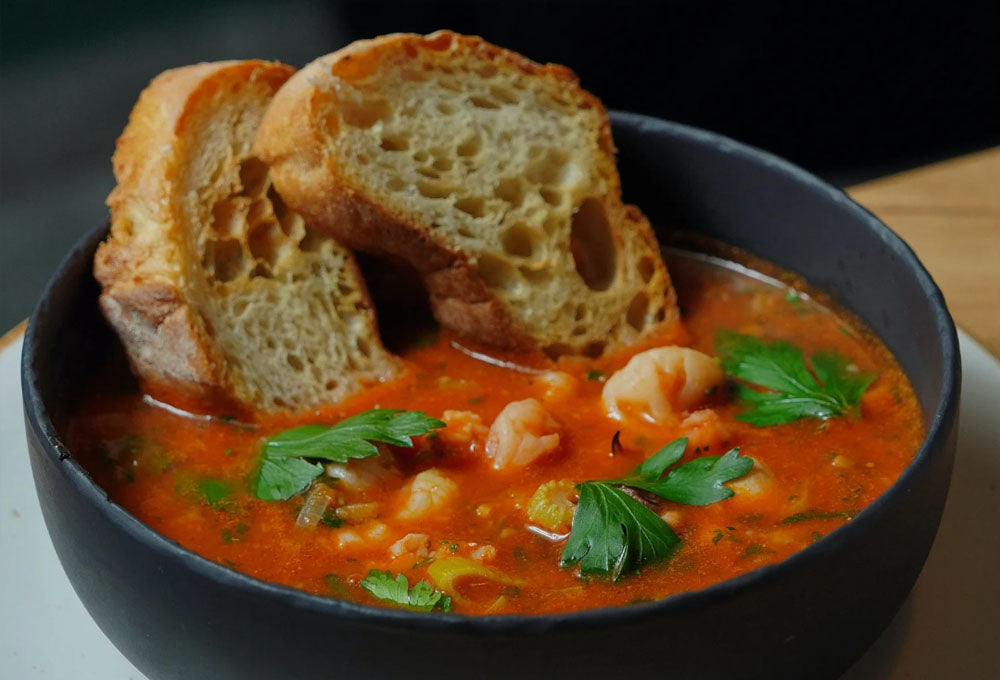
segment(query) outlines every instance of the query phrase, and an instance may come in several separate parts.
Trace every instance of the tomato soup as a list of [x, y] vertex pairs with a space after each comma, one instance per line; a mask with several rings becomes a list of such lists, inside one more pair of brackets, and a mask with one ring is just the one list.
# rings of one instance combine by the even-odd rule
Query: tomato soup
[[[896, 480], [921, 443], [925, 431], [912, 387], [889, 352], [858, 323], [790, 286], [712, 258], [674, 252], [668, 260], [681, 305], [683, 328], [624, 354], [597, 359], [565, 358], [546, 364], [465, 345], [444, 330], [402, 342], [406, 375], [341, 403], [299, 416], [261, 416], [254, 419], [186, 415], [143, 396], [137, 388], [119, 389], [114, 374], [93, 386], [70, 425], [69, 446], [110, 498], [157, 531], [206, 558], [255, 577], [322, 595], [368, 604], [472, 614], [542, 614], [644, 602], [703, 587], [787, 558], [849, 521]], [[840, 383], [841, 412], [830, 415], [821, 399], [784, 399], [745, 370], [696, 395], [698, 403], [655, 419], [630, 410], [612, 415], [605, 392], [612, 379], [634, 356], [654, 346], [678, 345], [715, 357], [722, 353], [720, 337], [743, 338], [751, 347], [798, 351], [826, 393]], [[304, 456], [304, 488], [279, 499], [261, 498], [262, 453], [274, 435], [302, 424], [332, 424], [373, 409], [419, 411], [446, 424], [414, 437], [412, 447], [378, 444], [379, 455], [333, 463]], [[515, 447], [502, 466], [504, 440], [495, 426], [513, 402], [530, 403], [529, 416], [542, 425], [529, 441], [542, 454], [521, 465], [516, 458], [528, 449]], [[704, 458], [668, 483], [672, 493], [649, 491], [673, 473], [661, 469], [640, 484], [635, 468], [683, 436], [673, 471]], [[697, 488], [713, 495], [709, 502], [683, 485], [719, 469], [725, 453], [735, 470]], [[592, 568], [610, 536], [609, 570]], [[605, 497], [620, 506], [619, 512], [594, 500]], [[723, 358], [736, 372], [747, 363]], [[636, 540], [628, 552], [618, 544]]]

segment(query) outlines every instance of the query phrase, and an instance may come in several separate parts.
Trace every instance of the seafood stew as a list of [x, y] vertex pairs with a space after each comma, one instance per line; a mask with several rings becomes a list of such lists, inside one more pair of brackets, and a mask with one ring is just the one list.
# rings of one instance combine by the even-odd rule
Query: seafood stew
[[680, 299], [683, 326], [623, 354], [594, 359], [565, 358], [550, 363], [468, 347], [443, 330], [412, 336], [402, 353], [409, 369], [403, 377], [315, 413], [247, 418], [184, 415], [151, 400], [110, 371], [79, 406], [69, 429], [69, 446], [112, 499], [157, 531], [207, 558], [261, 579], [364, 604], [469, 614], [543, 614], [644, 602], [707, 586], [785, 558], [841, 526], [889, 487], [914, 456], [925, 431], [910, 384], [886, 348], [853, 319], [778, 281], [714, 258], [675, 251], [667, 260]]

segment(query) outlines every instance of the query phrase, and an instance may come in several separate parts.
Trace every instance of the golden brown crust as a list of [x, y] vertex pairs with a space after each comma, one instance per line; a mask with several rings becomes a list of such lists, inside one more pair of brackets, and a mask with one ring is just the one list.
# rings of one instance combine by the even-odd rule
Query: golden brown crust
[[103, 314], [122, 340], [134, 372], [144, 382], [177, 391], [190, 398], [210, 402], [224, 394], [235, 395], [236, 388], [227, 371], [226, 362], [206, 330], [204, 319], [189, 307], [179, 263], [185, 258], [185, 243], [176, 215], [180, 139], [190, 115], [224, 86], [253, 78], [268, 82], [274, 92], [295, 70], [285, 65], [260, 61], [228, 61], [193, 65], [167, 71], [155, 77], [141, 95], [119, 140], [112, 161], [118, 184], [106, 200], [111, 212], [111, 237], [99, 246], [95, 256], [94, 274], [104, 289], [99, 301]]
[[431, 306], [440, 321], [458, 332], [500, 347], [531, 349], [535, 344], [504, 306], [493, 295], [473, 271], [465, 254], [433, 239], [414, 225], [415, 217], [393, 214], [367, 197], [365, 192], [325, 159], [327, 140], [321, 120], [328, 131], [335, 117], [326, 116], [323, 85], [332, 74], [352, 80], [368, 75], [381, 58], [427, 46], [442, 46], [455, 40], [471, 49], [481, 49], [530, 73], [546, 72], [559, 79], [577, 81], [574, 74], [560, 65], [543, 67], [516, 54], [494, 46], [480, 39], [442, 31], [426, 37], [414, 34], [394, 34], [356, 42], [339, 51], [313, 61], [288, 81], [267, 111], [254, 144], [254, 153], [271, 166], [272, 178], [285, 197], [312, 226], [330, 229], [345, 246], [381, 255], [402, 256], [420, 271], [431, 295]]
[[[576, 75], [565, 66], [538, 64], [520, 55], [491, 44], [478, 37], [440, 31], [431, 35], [397, 34], [357, 42], [337, 52], [315, 60], [288, 81], [271, 104], [255, 140], [255, 153], [271, 165], [274, 181], [284, 197], [313, 227], [328, 230], [350, 248], [404, 258], [417, 268], [429, 290], [435, 315], [441, 323], [480, 342], [510, 349], [538, 349], [538, 342], [478, 274], [474, 257], [436, 230], [426, 228], [426, 215], [391, 207], [340, 163], [331, 150], [343, 122], [337, 103], [345, 83], [366, 88], [386, 64], [406, 70], [427, 50], [449, 53], [459, 60], [474, 55], [502, 69], [507, 68], [555, 82], [577, 108], [595, 112], [598, 155], [595, 171], [604, 185], [604, 210], [615, 223], [627, 225], [653, 254], [652, 265], [666, 290], [652, 295], [654, 306], [662, 300], [670, 306], [665, 323], [677, 320], [670, 281], [648, 222], [635, 207], [627, 208], [620, 203], [620, 183], [614, 161], [610, 121], [598, 98], [580, 88]], [[622, 249], [622, 233], [611, 230], [615, 246]]]
[[[198, 95], [209, 81], [231, 71], [239, 62], [205, 63], [169, 70], [157, 76], [142, 93], [116, 146], [112, 161], [117, 185], [106, 200], [112, 215], [111, 237], [97, 248], [94, 271], [104, 290], [100, 299], [101, 309], [122, 340], [134, 372], [143, 381], [174, 385], [188, 396], [208, 398], [218, 390], [228, 391], [223, 361], [213, 343], [208, 339], [202, 318], [189, 312], [172, 261], [161, 251], [165, 241], [183, 246], [175, 220], [172, 189], [177, 183], [176, 155], [177, 131], [185, 112], [198, 105]], [[155, 237], [143, 238], [136, 235], [136, 230], [150, 227], [135, 222], [144, 221], [164, 227]], [[287, 78], [294, 70], [280, 65]], [[265, 67], [262, 61], [244, 67]]]
[[113, 164], [120, 183], [108, 199], [112, 215], [112, 235], [95, 254], [95, 274], [102, 285], [101, 309], [124, 343], [134, 369], [148, 390], [198, 409], [297, 410], [334, 402], [369, 384], [392, 378], [402, 369], [399, 360], [387, 353], [379, 338], [371, 300], [352, 255], [329, 237], [312, 233], [272, 188], [268, 166], [252, 155], [251, 146], [265, 108], [295, 69], [281, 64], [247, 61], [197, 65], [169, 71], [156, 78], [140, 97], [116, 151]]
[[[358, 42], [314, 61], [289, 80], [276, 97], [264, 118], [255, 143], [255, 153], [271, 165], [274, 181], [284, 197], [313, 227], [328, 230], [350, 248], [405, 258], [420, 271], [431, 294], [433, 310], [441, 323], [478, 341], [505, 348], [529, 349], [539, 345], [506, 305], [485, 285], [468, 253], [440, 234], [422, 226], [425, 216], [388, 207], [369, 187], [363, 186], [343, 168], [330, 150], [341, 124], [336, 105], [342, 83], [364, 86], [386, 63], [406, 68], [422, 51], [435, 50], [464, 57], [472, 54], [493, 63], [497, 68], [513, 68], [525, 74], [555, 81], [579, 109], [592, 109], [598, 117], [597, 144], [602, 152], [595, 169], [605, 185], [605, 210], [614, 220], [627, 221], [643, 241], [651, 244], [655, 265], [676, 318], [672, 289], [649, 224], [633, 206], [626, 210], [620, 201], [620, 183], [614, 161], [610, 122], [600, 100], [579, 87], [576, 75], [565, 66], [538, 64], [516, 53], [491, 44], [478, 37], [442, 31], [429, 35], [395, 34]], [[620, 249], [621, 234], [613, 230], [612, 237]]]

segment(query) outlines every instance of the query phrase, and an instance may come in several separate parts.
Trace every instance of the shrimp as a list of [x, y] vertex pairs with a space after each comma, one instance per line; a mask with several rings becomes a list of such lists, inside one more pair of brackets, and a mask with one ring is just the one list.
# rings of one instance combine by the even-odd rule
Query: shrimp
[[347, 529], [337, 532], [336, 539], [338, 548], [343, 551], [364, 545], [364, 540], [358, 535], [356, 531]]
[[441, 441], [451, 445], [464, 446], [473, 451], [479, 450], [489, 431], [478, 414], [470, 411], [454, 410], [445, 410], [440, 418], [448, 425], [439, 431], [438, 437]]
[[725, 442], [729, 441], [731, 434], [729, 429], [713, 409], [700, 409], [687, 416], [681, 423], [681, 433], [688, 438], [689, 446], [698, 449], [707, 450], [713, 447], [717, 449]]
[[403, 509], [398, 513], [400, 518], [411, 519], [422, 517], [445, 506], [454, 496], [458, 489], [457, 484], [434, 468], [423, 471], [415, 476], [409, 486], [409, 495]]
[[416, 559], [423, 559], [428, 557], [429, 553], [430, 541], [427, 534], [417, 533], [409, 533], [390, 546], [389, 551], [390, 555], [394, 558], [405, 555], [409, 555]]
[[653, 423], [670, 423], [676, 421], [676, 410], [688, 410], [701, 402], [708, 393], [722, 383], [724, 374], [717, 360], [693, 349], [674, 346], [668, 346], [647, 350], [636, 355], [621, 369], [614, 373], [607, 381], [602, 392], [602, 400], [609, 416], [620, 421], [623, 417], [623, 405], [627, 405], [643, 418]]
[[545, 371], [537, 376], [537, 380], [544, 389], [544, 399], [547, 401], [559, 401], [573, 395], [577, 389], [578, 385], [578, 380], [566, 372], [560, 371]]
[[728, 483], [728, 486], [739, 495], [743, 497], [752, 496], [758, 496], [769, 490], [773, 484], [773, 475], [770, 469], [762, 462], [756, 459], [752, 459], [754, 463], [749, 473], [733, 481]]
[[493, 469], [501, 469], [511, 466], [524, 466], [553, 451], [559, 446], [559, 425], [535, 398], [508, 403], [496, 418], [490, 429], [486, 445], [486, 455], [493, 460]]
[[379, 541], [386, 538], [389, 534], [389, 530], [388, 525], [379, 521], [372, 521], [374, 522], [369, 522], [365, 529], [364, 534], [367, 538], [373, 541]]
[[367, 458], [351, 461], [349, 465], [342, 463], [329, 463], [325, 465], [325, 475], [340, 480], [340, 484], [343, 488], [354, 491], [362, 491], [385, 479], [393, 474], [394, 457], [388, 447], [382, 444], [377, 444], [379, 455]]
[[481, 563], [491, 562], [496, 558], [497, 550], [493, 545], [483, 545], [474, 549], [470, 554], [470, 558]]

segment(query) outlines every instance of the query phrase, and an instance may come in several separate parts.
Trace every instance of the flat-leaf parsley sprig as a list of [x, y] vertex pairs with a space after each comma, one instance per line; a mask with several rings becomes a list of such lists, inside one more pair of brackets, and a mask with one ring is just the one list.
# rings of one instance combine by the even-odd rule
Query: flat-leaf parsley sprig
[[846, 358], [835, 352], [823, 352], [812, 355], [808, 365], [801, 349], [786, 341], [779, 340], [769, 343], [752, 336], [724, 330], [717, 338], [717, 349], [720, 353], [724, 370], [730, 377], [766, 389], [759, 391], [742, 384], [737, 384], [737, 396], [752, 407], [736, 418], [758, 427], [784, 424], [804, 418], [824, 419], [857, 412], [862, 395], [877, 376], [873, 373], [861, 372]]
[[734, 491], [722, 485], [747, 473], [754, 466], [751, 458], [740, 456], [736, 447], [722, 456], [702, 456], [672, 470], [664, 476], [665, 471], [679, 461], [687, 447], [688, 438], [680, 438], [668, 444], [621, 479], [584, 482], [575, 486], [580, 494], [569, 537], [560, 562], [563, 568], [578, 564], [582, 574], [594, 573], [607, 575], [617, 581], [625, 574], [636, 571], [641, 566], [670, 558], [682, 541], [664, 520], [620, 488], [627, 487], [650, 492], [666, 500], [689, 505], [705, 505], [732, 497]]
[[346, 419], [334, 425], [306, 425], [286, 430], [270, 438], [264, 445], [260, 467], [253, 483], [253, 489], [258, 498], [265, 500], [285, 500], [302, 491], [323, 472], [323, 465], [307, 459], [317, 459], [342, 463], [355, 459], [377, 455], [378, 450], [373, 441], [408, 448], [413, 446], [412, 437], [426, 434], [445, 425], [442, 421], [426, 416], [423, 412], [391, 409], [373, 409]]
[[435, 609], [446, 612], [451, 611], [451, 598], [440, 591], [435, 589], [426, 581], [422, 579], [415, 584], [411, 588], [407, 579], [402, 573], [398, 574], [394, 578], [391, 572], [372, 569], [367, 577], [360, 582], [361, 586], [377, 599], [416, 611], [429, 612]]

